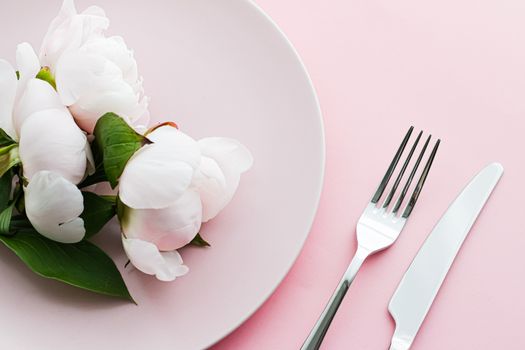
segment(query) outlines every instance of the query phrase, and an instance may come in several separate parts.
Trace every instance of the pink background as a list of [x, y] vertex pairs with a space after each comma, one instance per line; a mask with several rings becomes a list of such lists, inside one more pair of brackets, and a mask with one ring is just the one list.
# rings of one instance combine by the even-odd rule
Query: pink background
[[[387, 311], [387, 304], [401, 277], [429, 232], [450, 203], [473, 175], [489, 162], [499, 161], [506, 167], [506, 173], [463, 247], [414, 344], [413, 349], [525, 349], [525, 285], [524, 230], [518, 219], [523, 210], [523, 183], [525, 172], [523, 137], [525, 121], [525, 3], [517, 0], [483, 1], [466, 0], [425, 2], [412, 0], [387, 1], [373, 0], [318, 1], [308, 0], [258, 0], [259, 5], [273, 17], [294, 44], [309, 70], [319, 96], [324, 116], [327, 148], [325, 185], [317, 217], [303, 251], [287, 278], [263, 307], [240, 328], [216, 346], [214, 350], [298, 349], [325, 304], [356, 248], [354, 227], [407, 127], [412, 124], [441, 138], [443, 142], [418, 205], [398, 242], [388, 250], [373, 257], [363, 266], [326, 337], [323, 349], [387, 349], [394, 325]], [[13, 18], [21, 21], [33, 14], [32, 25], [16, 28], [18, 34], [3, 33], [2, 39], [12, 47], [21, 38], [41, 38], [35, 27], [44, 29], [51, 17], [31, 7], [32, 13], [11, 9], [16, 4], [5, 1], [0, 10], [11, 11]], [[54, 14], [56, 5], [48, 5], [47, 11]]]
[[466, 241], [416, 339], [412, 349], [525, 349], [525, 299], [525, 234], [522, 223], [525, 168], [523, 138], [525, 128], [525, 2], [516, 0], [489, 1], [449, 0], [429, 2], [410, 0], [335, 1], [259, 0], [259, 4], [279, 25], [293, 43], [306, 64], [318, 93], [324, 115], [327, 149], [325, 185], [317, 217], [303, 251], [287, 278], [263, 307], [240, 328], [213, 349], [298, 349], [320, 313], [356, 248], [354, 229], [356, 222], [406, 128], [412, 124], [441, 138], [443, 142], [427, 184], [413, 215], [397, 243], [388, 250], [373, 257], [364, 264], [325, 339], [323, 349], [386, 349], [395, 326], [387, 311], [387, 304], [401, 277], [427, 235], [453, 199], [474, 174], [491, 161], [500, 161], [507, 171]]

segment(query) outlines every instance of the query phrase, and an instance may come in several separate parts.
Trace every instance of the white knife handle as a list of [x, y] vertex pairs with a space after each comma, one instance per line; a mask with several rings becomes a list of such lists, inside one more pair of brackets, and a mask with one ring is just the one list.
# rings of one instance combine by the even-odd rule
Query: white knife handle
[[391, 341], [391, 346], [390, 344], [389, 350], [409, 350], [411, 346], [413, 339], [411, 340], [398, 334], [395, 332]]
[[359, 246], [348, 268], [331, 297], [328, 303], [317, 322], [302, 346], [300, 350], [318, 350], [335, 315], [358, 271], [364, 261], [369, 254], [370, 253]]

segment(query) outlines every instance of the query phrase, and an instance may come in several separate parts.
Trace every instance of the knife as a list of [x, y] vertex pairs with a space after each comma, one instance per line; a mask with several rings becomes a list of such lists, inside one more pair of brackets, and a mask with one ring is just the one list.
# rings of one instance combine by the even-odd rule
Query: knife
[[464, 189], [448, 209], [429, 235], [403, 277], [389, 304], [388, 310], [394, 319], [396, 326], [389, 350], [408, 350], [433, 302], [436, 295], [468, 233], [501, 176], [504, 168], [498, 163], [492, 163], [479, 172]]

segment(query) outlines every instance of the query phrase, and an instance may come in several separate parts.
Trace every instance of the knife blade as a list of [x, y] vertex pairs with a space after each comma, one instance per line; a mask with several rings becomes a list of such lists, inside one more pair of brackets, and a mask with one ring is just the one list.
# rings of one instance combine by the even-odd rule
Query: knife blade
[[451, 205], [429, 235], [404, 275], [391, 299], [388, 309], [396, 324], [395, 330], [391, 343], [390, 350], [405, 350], [409, 349], [451, 266], [469, 231], [503, 173], [503, 166], [498, 163], [492, 163], [480, 171], [463, 190]]

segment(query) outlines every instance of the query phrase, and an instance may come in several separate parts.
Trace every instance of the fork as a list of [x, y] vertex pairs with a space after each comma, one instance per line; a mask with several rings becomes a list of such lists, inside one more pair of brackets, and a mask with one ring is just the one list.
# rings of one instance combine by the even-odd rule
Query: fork
[[397, 239], [412, 211], [418, 199], [431, 167], [440, 143], [439, 138], [436, 142], [415, 186], [411, 196], [403, 210], [400, 210], [404, 200], [431, 139], [431, 134], [426, 140], [404, 186], [394, 205], [390, 205], [419, 142], [423, 132], [420, 131], [389, 192], [383, 202], [379, 203], [405, 149], [415, 127], [411, 126], [405, 136], [377, 189], [358, 221], [356, 229], [358, 244], [357, 250], [346, 271], [321, 315], [300, 350], [315, 350], [319, 348], [330, 325], [342, 301], [361, 266], [367, 257], [392, 245]]

